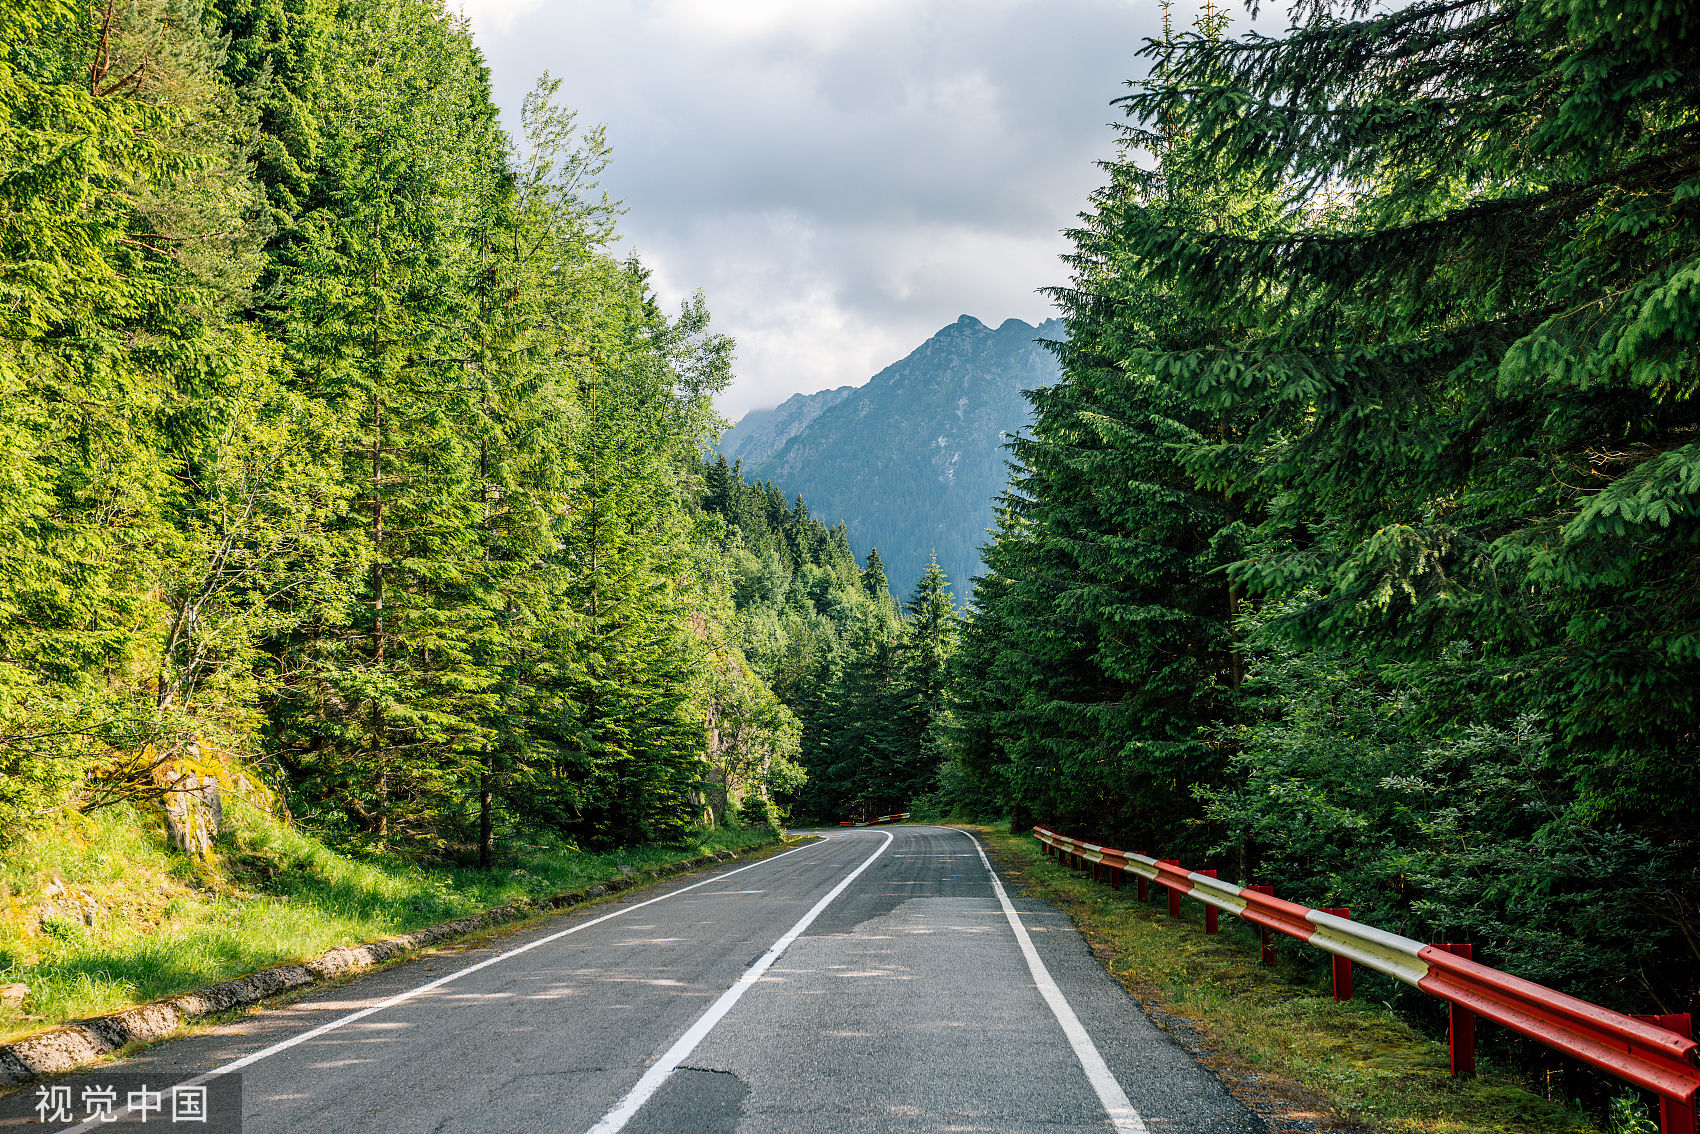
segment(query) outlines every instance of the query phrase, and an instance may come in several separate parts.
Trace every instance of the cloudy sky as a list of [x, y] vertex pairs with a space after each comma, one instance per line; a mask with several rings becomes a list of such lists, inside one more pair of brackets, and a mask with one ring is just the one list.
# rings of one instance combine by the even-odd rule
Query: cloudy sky
[[718, 327], [738, 341], [737, 379], [720, 404], [730, 419], [798, 392], [862, 382], [964, 312], [993, 325], [1011, 316], [1035, 322], [1054, 313], [1036, 289], [1065, 281], [1060, 230], [1081, 210], [1113, 145], [1111, 101], [1143, 64], [1134, 55], [1160, 22], [1156, 0], [463, 0], [512, 129], [525, 91], [545, 68], [564, 80], [560, 97], [587, 121], [606, 123], [615, 158], [604, 184], [630, 207], [622, 228], [669, 304], [703, 288]]

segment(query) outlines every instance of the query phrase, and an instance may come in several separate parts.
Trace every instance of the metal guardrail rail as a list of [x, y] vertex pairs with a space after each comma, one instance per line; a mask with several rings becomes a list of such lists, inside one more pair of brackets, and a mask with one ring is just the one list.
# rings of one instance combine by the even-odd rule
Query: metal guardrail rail
[[1351, 920], [1347, 910], [1319, 910], [1277, 898], [1270, 887], [1231, 885], [1210, 872], [1188, 871], [1175, 862], [1088, 843], [1036, 826], [1033, 831], [1049, 853], [1099, 877], [1106, 870], [1110, 884], [1118, 887], [1126, 874], [1135, 876], [1142, 899], [1150, 882], [1168, 890], [1170, 913], [1178, 916], [1181, 895], [1206, 904], [1206, 932], [1216, 932], [1217, 911], [1227, 912], [1259, 927], [1265, 963], [1274, 962], [1273, 933], [1291, 937], [1334, 955], [1335, 998], [1351, 997], [1351, 964], [1359, 964], [1419, 989], [1451, 1004], [1450, 1039], [1454, 1075], [1474, 1072], [1474, 1017], [1481, 1016], [1661, 1097], [1661, 1134], [1696, 1134], [1696, 1098], [1700, 1091], [1700, 1071], [1690, 1015], [1639, 1017], [1621, 1014], [1473, 961], [1470, 946], [1427, 944]]

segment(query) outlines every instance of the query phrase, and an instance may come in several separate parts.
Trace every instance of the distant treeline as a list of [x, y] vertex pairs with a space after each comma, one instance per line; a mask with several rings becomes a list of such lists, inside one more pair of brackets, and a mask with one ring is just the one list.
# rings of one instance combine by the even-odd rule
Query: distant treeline
[[790, 503], [773, 483], [746, 484], [741, 464], [729, 466], [722, 455], [704, 466], [703, 511], [725, 522], [718, 550], [737, 609], [733, 622], [743, 656], [800, 722], [800, 759], [808, 778], [782, 795], [796, 817], [828, 822], [901, 810], [933, 790], [943, 755], [940, 733], [948, 664], [955, 648], [959, 619], [947, 580], [936, 561], [929, 563], [901, 608], [894, 600], [878, 549], [870, 549], [865, 567], [858, 568], [842, 523], [829, 529], [812, 516], [801, 497]]
[[774, 783], [796, 789], [797, 723], [739, 655], [713, 529], [692, 506], [731, 352], [698, 300], [671, 316], [652, 302], [642, 265], [611, 254], [619, 207], [596, 188], [609, 154], [602, 130], [579, 125], [546, 75], [525, 102], [517, 139], [499, 129], [485, 66], [462, 21], [436, 0], [15, 1], [0, 6], [0, 843], [68, 804], [90, 807], [150, 794], [195, 741], [268, 761], [297, 813], [351, 845], [492, 857], [504, 840], [525, 833], [601, 843], [675, 839]]
[[1359, 18], [1307, 3], [1284, 38], [1227, 40], [1212, 22], [1149, 47], [1150, 77], [1126, 97], [1122, 145], [1073, 238], [1063, 380], [1038, 394], [955, 666], [945, 797], [953, 806], [1204, 864], [1426, 941], [1471, 941], [1488, 962], [1615, 1006], [1686, 1012], [1700, 985], [1700, 240], [1700, 8], [1669, 4], [1463, 0]]

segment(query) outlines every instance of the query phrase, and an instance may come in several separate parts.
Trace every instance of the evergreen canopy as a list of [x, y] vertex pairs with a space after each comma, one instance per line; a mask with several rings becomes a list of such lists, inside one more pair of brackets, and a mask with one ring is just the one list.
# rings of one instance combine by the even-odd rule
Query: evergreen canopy
[[[1403, 6], [1303, 4], [1288, 35], [1224, 38], [1213, 24], [1150, 45], [1151, 75], [1121, 101], [1130, 123], [1074, 240], [1063, 382], [1037, 396], [1034, 433], [1015, 446], [1016, 469], [956, 678], [955, 784], [962, 797], [1138, 847], [1217, 857], [1230, 872], [1279, 878], [1285, 891], [1356, 914], [1428, 939], [1467, 939], [1582, 993], [1626, 1003], [1669, 1003], [1693, 991], [1700, 969], [1677, 943], [1696, 932], [1694, 719], [1700, 679], [1700, 543], [1696, 329], [1700, 327], [1700, 28], [1687, 5], [1471, 0]], [[1635, 903], [1673, 930], [1624, 938], [1611, 928], [1600, 878], [1636, 879]], [[1489, 860], [1504, 876], [1491, 888], [1470, 882]], [[1610, 984], [1625, 969], [1649, 974], [1636, 990]]]

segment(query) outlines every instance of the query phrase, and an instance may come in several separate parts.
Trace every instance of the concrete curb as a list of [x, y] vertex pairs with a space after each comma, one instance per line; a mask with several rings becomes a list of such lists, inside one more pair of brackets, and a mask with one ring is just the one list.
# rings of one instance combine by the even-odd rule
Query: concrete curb
[[42, 1077], [72, 1071], [133, 1043], [162, 1039], [192, 1021], [294, 990], [327, 983], [341, 976], [372, 968], [403, 955], [484, 929], [552, 909], [565, 909], [633, 886], [646, 879], [658, 879], [729, 861], [782, 844], [777, 838], [736, 852], [710, 853], [585, 888], [516, 904], [494, 907], [477, 914], [351, 948], [336, 948], [305, 964], [282, 965], [116, 1013], [64, 1025], [0, 1045], [0, 1090], [19, 1086]]

